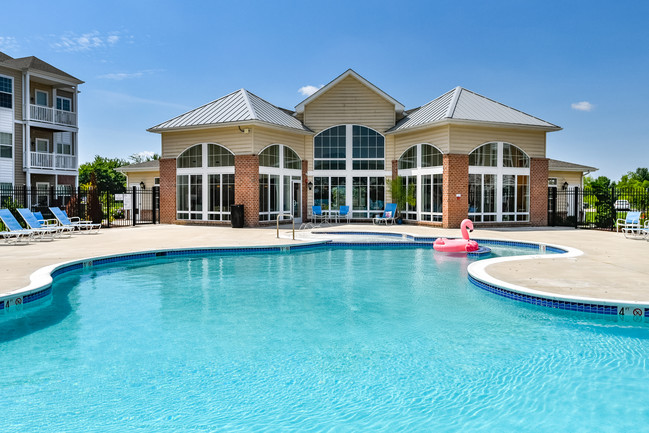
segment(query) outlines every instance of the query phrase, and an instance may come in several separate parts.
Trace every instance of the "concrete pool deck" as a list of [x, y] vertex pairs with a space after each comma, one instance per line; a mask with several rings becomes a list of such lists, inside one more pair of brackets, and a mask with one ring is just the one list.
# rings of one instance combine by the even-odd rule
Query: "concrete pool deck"
[[[588, 298], [642, 303], [649, 306], [649, 242], [643, 239], [626, 239], [621, 233], [563, 228], [525, 228], [476, 229], [471, 236], [478, 239], [514, 240], [545, 243], [571, 247], [580, 250], [585, 254], [572, 258], [550, 258], [503, 262], [488, 266], [485, 271], [492, 277], [512, 284], [558, 296], [576, 296]], [[290, 229], [283, 225], [281, 232], [282, 238], [277, 239], [275, 227], [235, 229], [227, 227], [168, 225], [167, 224], [105, 229], [96, 235], [75, 235], [70, 238], [57, 239], [52, 242], [34, 242], [27, 245], [0, 245], [0, 296], [30, 285], [30, 274], [40, 268], [58, 263], [106, 255], [173, 248], [285, 245], [304, 242], [290, 239]], [[460, 229], [445, 229], [411, 225], [378, 226], [369, 224], [341, 224], [324, 227], [318, 231], [391, 232], [430, 237], [460, 237]]]

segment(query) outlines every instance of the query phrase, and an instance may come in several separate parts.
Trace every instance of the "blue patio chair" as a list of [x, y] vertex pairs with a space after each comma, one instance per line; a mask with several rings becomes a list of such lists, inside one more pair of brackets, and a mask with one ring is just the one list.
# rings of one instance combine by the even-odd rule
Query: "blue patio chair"
[[82, 221], [77, 217], [68, 218], [67, 214], [63, 212], [60, 208], [56, 207], [49, 207], [50, 210], [60, 225], [77, 229], [82, 230], [86, 230], [90, 233], [98, 233], [102, 225], [98, 223], [93, 223], [90, 221]]
[[349, 206], [343, 205], [344, 206], [340, 206], [339, 213], [339, 215], [341, 219], [344, 218], [347, 220], [347, 223], [350, 223], [351, 218], [351, 214]]
[[8, 230], [7, 234], [2, 234], [6, 242], [10, 242], [11, 239], [27, 241], [27, 243], [37, 235], [42, 240], [45, 233], [45, 231], [37, 229], [24, 229], [13, 215], [9, 209], [0, 209], [0, 219]]
[[69, 236], [71, 233], [71, 228], [50, 224], [51, 225], [45, 224], [45, 220], [42, 220], [42, 213], [41, 215], [41, 219], [43, 223], [28, 209], [24, 208], [17, 209], [17, 210], [29, 228], [34, 229], [38, 229], [49, 235], [59, 237], [66, 231]]
[[322, 209], [320, 205], [316, 205], [312, 206], [312, 215], [311, 219], [312, 219], [314, 223], [323, 222], [325, 221], [324, 214], [322, 213]]
[[616, 230], [618, 233], [621, 228], [626, 238], [630, 234], [635, 236], [639, 235], [642, 228], [640, 221], [641, 217], [641, 212], [637, 211], [632, 212], [628, 212], [624, 219], [617, 219], [616, 226], [617, 226]]
[[390, 224], [394, 224], [395, 222], [397, 207], [397, 203], [388, 203], [385, 207], [383, 214], [380, 216], [373, 218], [373, 224], [379, 224], [384, 221], [386, 225], [390, 222]]

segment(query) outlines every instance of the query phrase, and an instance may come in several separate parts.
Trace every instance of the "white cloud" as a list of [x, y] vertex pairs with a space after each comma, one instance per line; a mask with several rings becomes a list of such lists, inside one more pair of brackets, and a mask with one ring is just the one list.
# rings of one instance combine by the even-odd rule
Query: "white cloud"
[[571, 105], [572, 109], [580, 111], [585, 111], [589, 112], [593, 110], [594, 109], [594, 105], [589, 102], [585, 101], [581, 101], [583, 102], [572, 103]]
[[72, 33], [68, 33], [59, 37], [58, 41], [50, 43], [52, 48], [59, 51], [70, 52], [88, 51], [93, 49], [113, 46], [119, 42], [120, 36], [116, 34], [102, 35], [97, 31], [92, 31], [92, 32], [76, 35]]
[[310, 85], [306, 85], [298, 89], [298, 92], [305, 96], [310, 96], [324, 86], [322, 84], [318, 87]]
[[[4, 52], [9, 52], [18, 50], [19, 46], [17, 39], [14, 37], [6, 36], [0, 36], [0, 50]], [[6, 54], [10, 55], [9, 53]]]
[[129, 73], [112, 73], [104, 74], [97, 77], [103, 79], [116, 80], [118, 81], [127, 79], [138, 78], [158, 72], [160, 70], [153, 69], [149, 70], [145, 70]]
[[187, 110], [191, 107], [184, 105], [170, 102], [143, 98], [122, 93], [100, 90], [95, 90], [94, 93], [106, 104], [121, 106], [124, 104], [133, 105], [137, 104], [163, 106], [170, 107], [182, 110]]

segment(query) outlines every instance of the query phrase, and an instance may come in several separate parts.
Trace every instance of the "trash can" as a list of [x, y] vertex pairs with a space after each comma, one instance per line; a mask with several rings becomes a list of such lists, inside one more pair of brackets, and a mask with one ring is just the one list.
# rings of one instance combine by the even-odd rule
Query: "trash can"
[[232, 205], [230, 209], [231, 209], [231, 224], [233, 228], [244, 228], [244, 205]]

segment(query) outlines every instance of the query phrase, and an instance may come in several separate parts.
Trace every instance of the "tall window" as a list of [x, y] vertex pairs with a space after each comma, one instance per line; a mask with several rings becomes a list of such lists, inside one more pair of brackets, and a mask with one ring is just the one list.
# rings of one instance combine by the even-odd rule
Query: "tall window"
[[410, 147], [403, 153], [398, 162], [398, 173], [402, 180], [402, 186], [407, 189], [414, 187], [416, 202], [414, 206], [407, 204], [403, 214], [404, 219], [441, 222], [442, 218], [443, 168], [443, 154], [438, 148], [430, 144], [422, 143]]
[[12, 134], [3, 132], [0, 132], [0, 158], [12, 158]]
[[234, 202], [234, 155], [224, 147], [213, 143], [204, 143], [195, 145], [185, 150], [177, 159], [177, 219], [186, 220], [200, 220], [225, 221], [230, 219], [230, 207]]
[[302, 162], [296, 152], [286, 145], [278, 144], [273, 144], [262, 150], [259, 155], [259, 221], [267, 221], [276, 220], [279, 214], [289, 213], [295, 218], [301, 218], [301, 173]]
[[11, 109], [12, 107], [13, 83], [13, 79], [9, 77], [0, 76], [0, 108], [7, 108]]
[[353, 218], [371, 218], [383, 212], [385, 192], [385, 140], [380, 133], [370, 128], [360, 125], [347, 124], [335, 126], [319, 133], [314, 139], [314, 175], [313, 203], [326, 209], [337, 210], [343, 205], [350, 206]]
[[527, 154], [519, 148], [509, 143], [494, 142], [485, 144], [475, 149], [469, 156], [469, 217], [475, 221], [494, 222], [522, 222], [529, 221], [530, 199], [530, 160]]

